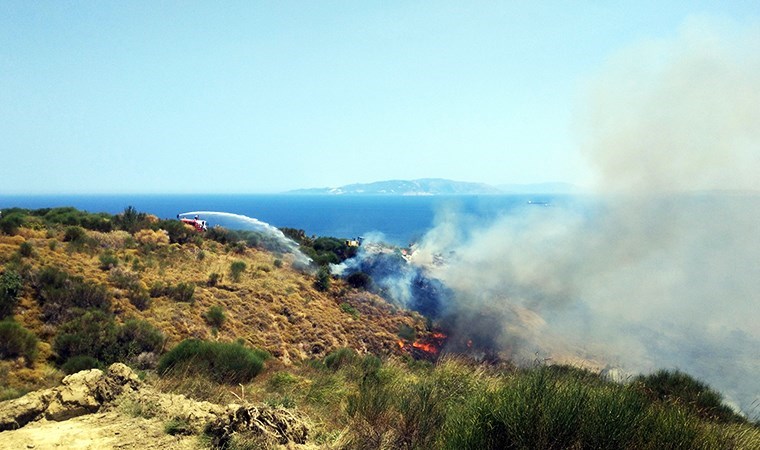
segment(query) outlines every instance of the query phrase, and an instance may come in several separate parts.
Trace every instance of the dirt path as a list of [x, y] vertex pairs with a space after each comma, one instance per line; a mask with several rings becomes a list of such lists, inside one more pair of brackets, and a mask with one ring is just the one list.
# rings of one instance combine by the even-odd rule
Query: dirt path
[[20, 429], [0, 432], [0, 449], [10, 449], [60, 450], [141, 449], [186, 450], [202, 448], [196, 436], [172, 436], [165, 433], [163, 422], [158, 419], [132, 418], [116, 411], [90, 414], [59, 422], [43, 420], [31, 423]]

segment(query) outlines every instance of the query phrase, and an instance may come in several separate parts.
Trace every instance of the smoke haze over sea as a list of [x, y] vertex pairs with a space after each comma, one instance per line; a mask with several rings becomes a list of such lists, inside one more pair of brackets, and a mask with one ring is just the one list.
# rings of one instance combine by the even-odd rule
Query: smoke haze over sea
[[[584, 108], [583, 147], [596, 179], [596, 201], [591, 208], [558, 206], [514, 208], [486, 221], [455, 208], [440, 208], [434, 227], [419, 242], [408, 267], [396, 274], [379, 275], [384, 290], [414, 308], [435, 312], [450, 333], [452, 351], [465, 340], [496, 349], [517, 360], [530, 361], [537, 355], [562, 361], [621, 366], [630, 373], [679, 368], [717, 387], [735, 407], [754, 415], [760, 400], [760, 237], [760, 108], [760, 28], [737, 30], [716, 22], [694, 19], [685, 23], [679, 35], [668, 40], [646, 42], [623, 51], [590, 83]], [[358, 270], [377, 268], [376, 256], [364, 252], [359, 258], [376, 260], [351, 262], [341, 269]], [[424, 289], [426, 279], [441, 283], [442, 289]]]

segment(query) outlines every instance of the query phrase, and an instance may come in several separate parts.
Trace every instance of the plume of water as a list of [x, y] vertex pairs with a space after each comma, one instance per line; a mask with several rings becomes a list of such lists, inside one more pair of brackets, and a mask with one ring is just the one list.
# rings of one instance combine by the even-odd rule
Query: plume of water
[[220, 226], [232, 230], [238, 230], [251, 231], [260, 233], [275, 243], [275, 248], [269, 249], [291, 254], [295, 257], [293, 262], [296, 267], [305, 268], [310, 266], [313, 261], [300, 251], [298, 244], [291, 239], [284, 235], [282, 231], [268, 223], [243, 215], [225, 212], [205, 211], [194, 211], [179, 214], [180, 217], [187, 217], [191, 218], [197, 216], [202, 220], [206, 220], [209, 226]]

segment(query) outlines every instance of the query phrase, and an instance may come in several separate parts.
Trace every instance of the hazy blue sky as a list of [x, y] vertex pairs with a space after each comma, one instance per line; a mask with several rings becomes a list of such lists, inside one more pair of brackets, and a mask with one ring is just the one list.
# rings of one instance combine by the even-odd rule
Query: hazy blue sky
[[589, 81], [621, 50], [649, 40], [672, 39], [690, 18], [706, 17], [741, 27], [758, 23], [760, 1], [716, 1], [557, 2], [397, 1], [253, 2], [1, 1], [0, 9], [0, 193], [269, 192], [399, 178], [439, 177], [496, 184], [556, 181], [584, 183], [589, 175], [581, 155], [577, 120]]

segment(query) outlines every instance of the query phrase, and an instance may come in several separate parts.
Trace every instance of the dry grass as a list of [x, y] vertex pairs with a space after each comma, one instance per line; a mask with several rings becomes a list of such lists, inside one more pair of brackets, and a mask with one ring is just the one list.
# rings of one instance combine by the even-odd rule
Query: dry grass
[[[320, 358], [338, 347], [351, 347], [362, 353], [387, 353], [396, 351], [396, 332], [402, 324], [418, 329], [424, 329], [424, 322], [419, 315], [397, 310], [379, 297], [351, 289], [337, 280], [328, 292], [319, 292], [313, 286], [313, 276], [293, 269], [290, 257], [254, 249], [246, 249], [241, 253], [226, 252], [223, 246], [207, 240], [200, 248], [194, 244], [126, 247], [131, 239], [121, 231], [102, 233], [87, 231], [91, 245], [76, 247], [62, 241], [62, 234], [22, 228], [17, 236], [0, 236], [0, 263], [10, 263], [22, 242], [30, 242], [36, 256], [22, 260], [31, 275], [48, 265], [107, 286], [114, 295], [113, 308], [118, 322], [130, 317], [146, 320], [166, 334], [168, 348], [188, 338], [228, 341], [242, 339], [247, 345], [267, 350], [282, 364], [289, 366], [311, 358]], [[178, 302], [166, 297], [153, 298], [149, 307], [142, 312], [130, 303], [128, 293], [114, 284], [107, 271], [101, 270], [99, 256], [107, 249], [117, 258], [119, 267], [137, 274], [141, 285], [191, 283], [195, 285], [194, 304]], [[15, 377], [13, 383], [22, 388], [31, 385], [27, 380], [44, 378], [40, 372], [47, 366], [45, 362], [51, 354], [49, 345], [57, 329], [40, 321], [41, 311], [27, 282], [14, 317], [40, 337], [41, 343], [37, 365], [22, 377]], [[202, 315], [212, 306], [222, 306], [227, 316], [224, 327], [214, 334]], [[237, 260], [244, 261], [247, 268], [236, 283], [229, 276], [230, 264]], [[223, 274], [223, 279], [215, 286], [208, 286], [207, 282], [211, 273]], [[340, 310], [343, 303], [349, 304], [360, 313], [355, 316]]]

